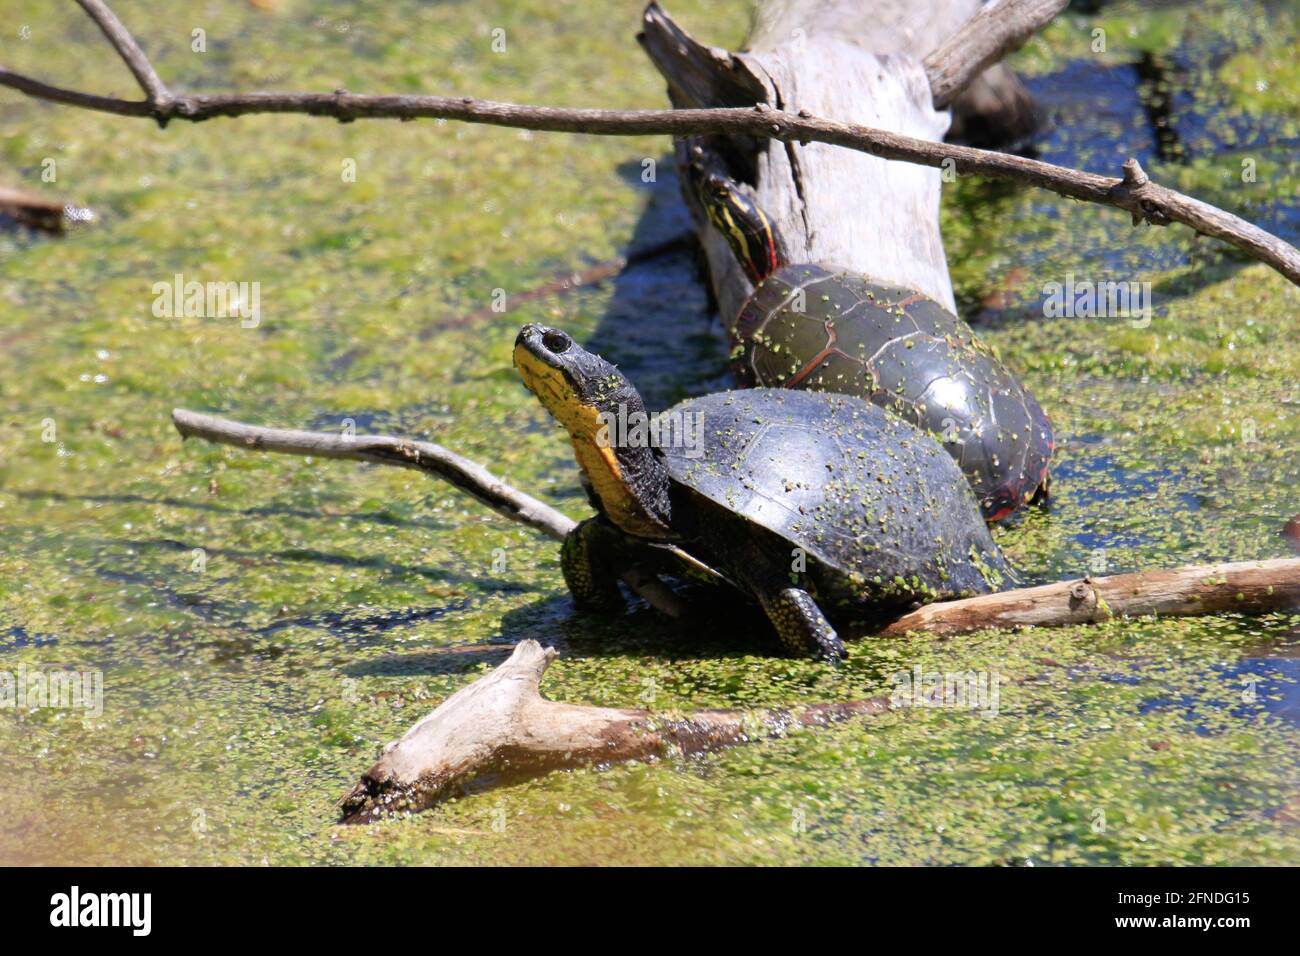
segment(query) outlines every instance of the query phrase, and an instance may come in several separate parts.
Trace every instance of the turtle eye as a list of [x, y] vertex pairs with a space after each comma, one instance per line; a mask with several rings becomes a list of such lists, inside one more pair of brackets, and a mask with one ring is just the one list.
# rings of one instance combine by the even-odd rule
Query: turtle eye
[[571, 347], [572, 343], [571, 339], [565, 334], [557, 330], [548, 330], [543, 333], [542, 342], [545, 348], [553, 354], [561, 354], [567, 351]]

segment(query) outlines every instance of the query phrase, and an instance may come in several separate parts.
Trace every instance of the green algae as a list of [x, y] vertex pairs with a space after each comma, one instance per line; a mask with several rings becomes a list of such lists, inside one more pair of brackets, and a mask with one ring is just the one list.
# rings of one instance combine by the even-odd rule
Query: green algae
[[[263, 116], [167, 129], [4, 97], [0, 151], [5, 180], [94, 205], [100, 221], [58, 242], [0, 233], [0, 529], [0, 666], [103, 670], [104, 713], [0, 711], [0, 860], [12, 863], [1279, 863], [1297, 863], [1297, 617], [1219, 617], [926, 640], [858, 641], [842, 669], [780, 658], [753, 618], [694, 634], [639, 608], [606, 620], [573, 615], [553, 544], [416, 475], [392, 469], [248, 453], [178, 440], [167, 415], [178, 404], [263, 423], [432, 436], [578, 517], [587, 512], [567, 443], [509, 369], [514, 332], [525, 320], [558, 324], [618, 361], [656, 407], [722, 385], [725, 353], [686, 254], [659, 260], [608, 283], [530, 299], [525, 293], [681, 228], [663, 139], [558, 136], [426, 122], [390, 124]], [[1053, 510], [1027, 513], [998, 537], [1027, 581], [1200, 561], [1278, 557], [1300, 470], [1300, 347], [1292, 331], [1300, 294], [1274, 274], [1173, 229], [1133, 231], [1125, 215], [963, 177], [945, 193], [944, 230], [956, 287], [970, 317], [992, 286], [1019, 290], [979, 331], [1038, 396], [1060, 433]], [[289, 1], [272, 15], [247, 6], [121, 3], [165, 77], [191, 89], [303, 88], [464, 93], [537, 102], [627, 107], [663, 103], [662, 83], [632, 45], [640, 5], [598, 11], [538, 4], [387, 4], [320, 13]], [[890, 691], [901, 673], [985, 673], [1002, 683], [996, 716], [954, 708], [909, 710], [702, 758], [556, 774], [458, 798], [427, 814], [359, 830], [332, 827], [336, 802], [387, 741], [503, 656], [523, 636], [561, 648], [544, 686], [552, 699], [669, 711], [833, 700]], [[1255, 218], [1278, 214], [1296, 194], [1285, 101], [1251, 96], [1256, 72], [1287, 62], [1294, 29], [1257, 45], [1263, 7], [1212, 3], [1172, 14], [1109, 6], [1102, 20], [1070, 13], [1016, 58], [1033, 80], [1086, 56], [1090, 26], [1108, 26], [1110, 64], [1181, 45], [1196, 27], [1241, 43], [1187, 80], [1212, 107], [1214, 149], [1195, 149], [1187, 165], [1147, 163], [1155, 178]], [[131, 81], [90, 23], [54, 6], [7, 17], [31, 26], [30, 39], [0, 45], [7, 66], [74, 86], [126, 93]], [[1069, 272], [1147, 278], [1157, 290], [1151, 323], [1043, 317], [1036, 290]], [[174, 275], [262, 283], [262, 321], [153, 317], [150, 286]], [[709, 43], [736, 44], [747, 20], [741, 3], [686, 3], [672, 11]], [[1077, 163], [1115, 172], [1128, 147], [1102, 117]], [[1223, 146], [1240, 116], [1271, 124], [1269, 139]], [[189, 52], [194, 27], [208, 29], [209, 53]], [[658, 183], [639, 181], [644, 158], [659, 161]], [[490, 52], [492, 28], [507, 30], [507, 54]], [[56, 159], [57, 183], [40, 183], [43, 159]], [[1259, 177], [1243, 184], [1240, 159], [1253, 157]], [[506, 291], [507, 312], [491, 312], [493, 290]]]

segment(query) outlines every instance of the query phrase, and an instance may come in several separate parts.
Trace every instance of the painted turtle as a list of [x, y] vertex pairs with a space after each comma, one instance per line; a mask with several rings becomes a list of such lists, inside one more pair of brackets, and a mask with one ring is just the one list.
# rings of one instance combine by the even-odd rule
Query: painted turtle
[[527, 324], [517, 336], [513, 360], [525, 384], [569, 433], [591, 502], [600, 514], [579, 524], [563, 543], [561, 561], [564, 578], [579, 608], [606, 610], [622, 605], [617, 573], [632, 566], [689, 578], [703, 574], [732, 583], [758, 600], [784, 644], [793, 650], [838, 660], [845, 652], [829, 620], [863, 622], [925, 602], [997, 590], [1011, 575], [956, 464], [930, 436], [863, 399], [837, 394], [760, 388], [718, 393], [687, 400], [656, 416], [648, 416], [638, 392], [614, 366], [582, 348], [560, 330]]
[[691, 167], [691, 180], [706, 214], [727, 242], [755, 288], [730, 327], [735, 371], [742, 384], [839, 392], [864, 398], [936, 436], [956, 461], [974, 489], [986, 521], [999, 521], [1036, 496], [1046, 494], [1053, 443], [1052, 428], [1039, 404], [962, 320], [922, 293], [875, 282], [851, 271], [830, 266], [788, 263], [781, 237], [771, 219], [735, 180], [697, 165]]

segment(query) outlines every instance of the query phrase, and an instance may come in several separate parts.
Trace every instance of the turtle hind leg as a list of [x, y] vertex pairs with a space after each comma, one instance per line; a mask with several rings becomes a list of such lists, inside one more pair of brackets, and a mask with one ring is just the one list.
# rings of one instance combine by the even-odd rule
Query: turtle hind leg
[[804, 590], [788, 585], [757, 592], [757, 597], [783, 644], [794, 654], [817, 657], [835, 664], [848, 656], [845, 647], [813, 598]]
[[580, 610], [606, 612], [620, 609], [626, 605], [620, 588], [617, 569], [620, 565], [619, 532], [600, 518], [591, 518], [581, 522], [565, 537], [561, 549], [561, 571], [575, 603]]

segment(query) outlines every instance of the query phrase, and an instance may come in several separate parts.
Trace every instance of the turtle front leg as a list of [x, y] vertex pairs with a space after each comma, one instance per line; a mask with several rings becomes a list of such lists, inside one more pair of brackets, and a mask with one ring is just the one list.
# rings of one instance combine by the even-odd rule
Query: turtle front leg
[[794, 654], [819, 658], [836, 664], [848, 656], [845, 647], [811, 595], [797, 587], [785, 586], [755, 593], [783, 644]]
[[622, 549], [618, 531], [601, 518], [590, 518], [581, 522], [566, 536], [561, 548], [561, 569], [576, 606], [581, 610], [608, 612], [624, 607], [624, 599], [619, 586], [618, 569], [621, 565]]

